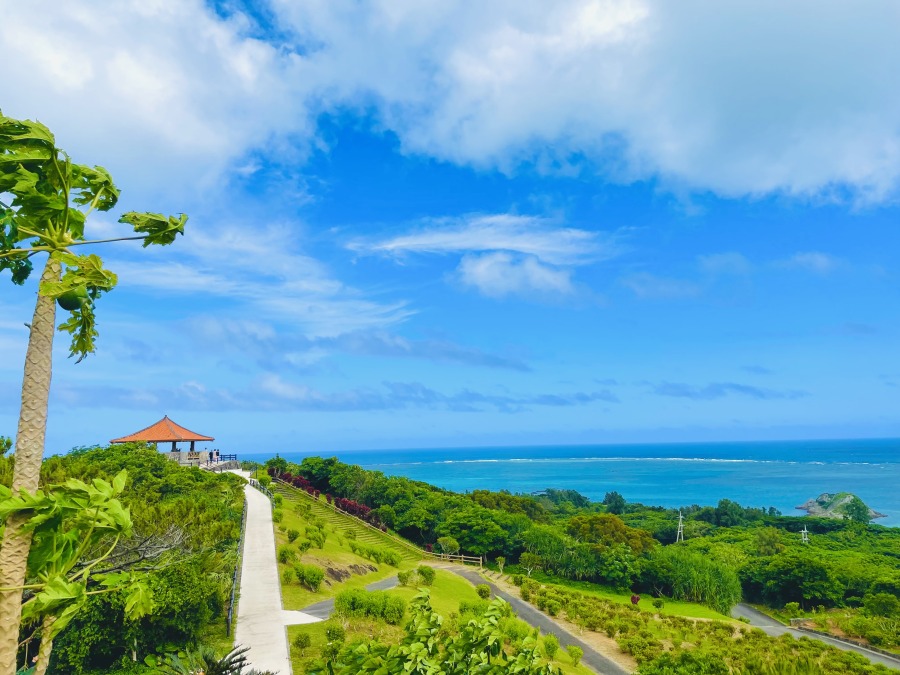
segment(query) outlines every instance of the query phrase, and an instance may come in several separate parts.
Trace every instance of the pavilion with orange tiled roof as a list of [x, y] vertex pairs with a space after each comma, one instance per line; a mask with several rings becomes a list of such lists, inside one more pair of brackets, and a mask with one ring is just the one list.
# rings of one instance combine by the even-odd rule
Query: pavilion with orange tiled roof
[[196, 441], [214, 441], [213, 437], [205, 436], [189, 430], [164, 416], [163, 419], [148, 427], [132, 434], [111, 440], [112, 444], [132, 442], [163, 443], [163, 442], [172, 442], [172, 452], [177, 452], [176, 444], [182, 442], [190, 442], [190, 453], [195, 452], [194, 445]]

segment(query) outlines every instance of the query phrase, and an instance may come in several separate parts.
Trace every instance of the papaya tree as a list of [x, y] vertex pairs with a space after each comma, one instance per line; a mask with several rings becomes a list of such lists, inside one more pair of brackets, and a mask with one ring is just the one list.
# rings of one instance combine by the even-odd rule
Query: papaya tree
[[[25, 359], [19, 420], [16, 433], [12, 493], [36, 493], [44, 451], [57, 303], [67, 316], [58, 329], [71, 335], [70, 354], [79, 361], [96, 349], [95, 306], [99, 298], [117, 284], [116, 274], [104, 268], [102, 259], [94, 253], [80, 254], [81, 246], [128, 239], [140, 240], [144, 246], [170, 244], [183, 232], [187, 217], [131, 212], [122, 215], [119, 222], [133, 227], [134, 236], [92, 241], [85, 239], [85, 221], [95, 211], [106, 212], [115, 207], [120, 194], [109, 173], [101, 167], [76, 164], [57, 145], [51, 130], [39, 122], [9, 118], [0, 113], [0, 272], [9, 270], [13, 284], [22, 285], [29, 278], [38, 259], [43, 263]], [[22, 610], [22, 591], [32, 537], [27, 512], [13, 512], [6, 519], [0, 551], [0, 590], [0, 612], [0, 675], [14, 675], [17, 643]]]

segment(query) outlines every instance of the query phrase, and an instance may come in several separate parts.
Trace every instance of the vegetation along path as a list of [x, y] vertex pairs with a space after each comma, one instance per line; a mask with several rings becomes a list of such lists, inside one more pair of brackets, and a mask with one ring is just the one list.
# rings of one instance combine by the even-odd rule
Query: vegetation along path
[[751, 625], [762, 630], [770, 636], [777, 637], [786, 633], [791, 635], [795, 638], [805, 637], [818, 640], [843, 650], [855, 652], [867, 658], [872, 662], [900, 670], [900, 659], [891, 657], [844, 641], [830, 638], [826, 636], [797, 630], [786, 626], [765, 614], [741, 602], [732, 609], [732, 615], [736, 618], [745, 617]]
[[[286, 675], [291, 672], [286, 626], [316, 622], [322, 619], [304, 612], [283, 610], [277, 566], [271, 504], [268, 497], [248, 484], [245, 488], [247, 515], [243, 551], [237, 626], [235, 634], [235, 644], [251, 647], [247, 655], [252, 666], [259, 670], [268, 670]], [[234, 471], [247, 478], [249, 473]]]
[[540, 629], [543, 634], [554, 634], [559, 640], [561, 646], [576, 645], [584, 651], [581, 663], [604, 675], [628, 675], [628, 671], [600, 653], [565, 629], [552, 619], [528, 603], [503, 591], [479, 575], [475, 570], [457, 565], [435, 565], [459, 575], [475, 585], [486, 583], [490, 588], [493, 595], [502, 598], [510, 604], [518, 617], [532, 626]]

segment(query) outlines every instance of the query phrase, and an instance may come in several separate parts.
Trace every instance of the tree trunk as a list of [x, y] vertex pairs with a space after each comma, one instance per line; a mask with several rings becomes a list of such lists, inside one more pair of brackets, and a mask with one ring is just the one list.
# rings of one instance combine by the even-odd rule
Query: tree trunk
[[[56, 304], [53, 299], [38, 294], [26, 356], [22, 389], [22, 400], [16, 440], [15, 461], [12, 488], [14, 494], [22, 489], [32, 492], [37, 491], [44, 451], [49, 393], [52, 368], [52, 349], [55, 330]], [[31, 534], [21, 532], [28, 516], [15, 514], [8, 518], [0, 548], [0, 588], [20, 588], [24, 584], [27, 559], [31, 543]], [[22, 590], [0, 591], [0, 675], [14, 675], [16, 668], [16, 656], [21, 615]], [[42, 282], [60, 281], [61, 264], [49, 257], [41, 278]]]
[[36, 662], [35, 670], [33, 675], [45, 675], [49, 664], [53, 641], [49, 636], [51, 629], [56, 618], [51, 616], [47, 616], [42, 620], [41, 642]]

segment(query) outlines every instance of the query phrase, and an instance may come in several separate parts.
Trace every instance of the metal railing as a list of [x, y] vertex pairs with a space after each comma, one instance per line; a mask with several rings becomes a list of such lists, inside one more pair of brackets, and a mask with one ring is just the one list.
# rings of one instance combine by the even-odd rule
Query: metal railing
[[260, 491], [264, 494], [267, 495], [270, 501], [274, 502], [274, 494], [267, 488], [260, 484], [258, 480], [251, 478], [249, 480], [250, 485]]
[[410, 542], [393, 535], [374, 526], [370, 523], [328, 502], [319, 500], [305, 491], [277, 478], [273, 478], [273, 482], [296, 492], [317, 503], [330, 509], [335, 512], [352, 518], [362, 525], [395, 542], [407, 548], [423, 558], [428, 557], [453, 562], [458, 562], [464, 564], [477, 564], [479, 568], [483, 566], [483, 558], [479, 556], [473, 556], [442, 554], [431, 552], [423, 549]]
[[247, 504], [245, 499], [243, 505], [241, 531], [238, 549], [238, 554], [234, 572], [229, 607], [226, 619], [226, 636], [232, 637], [234, 614], [236, 599], [241, 577], [242, 562], [247, 516]]

